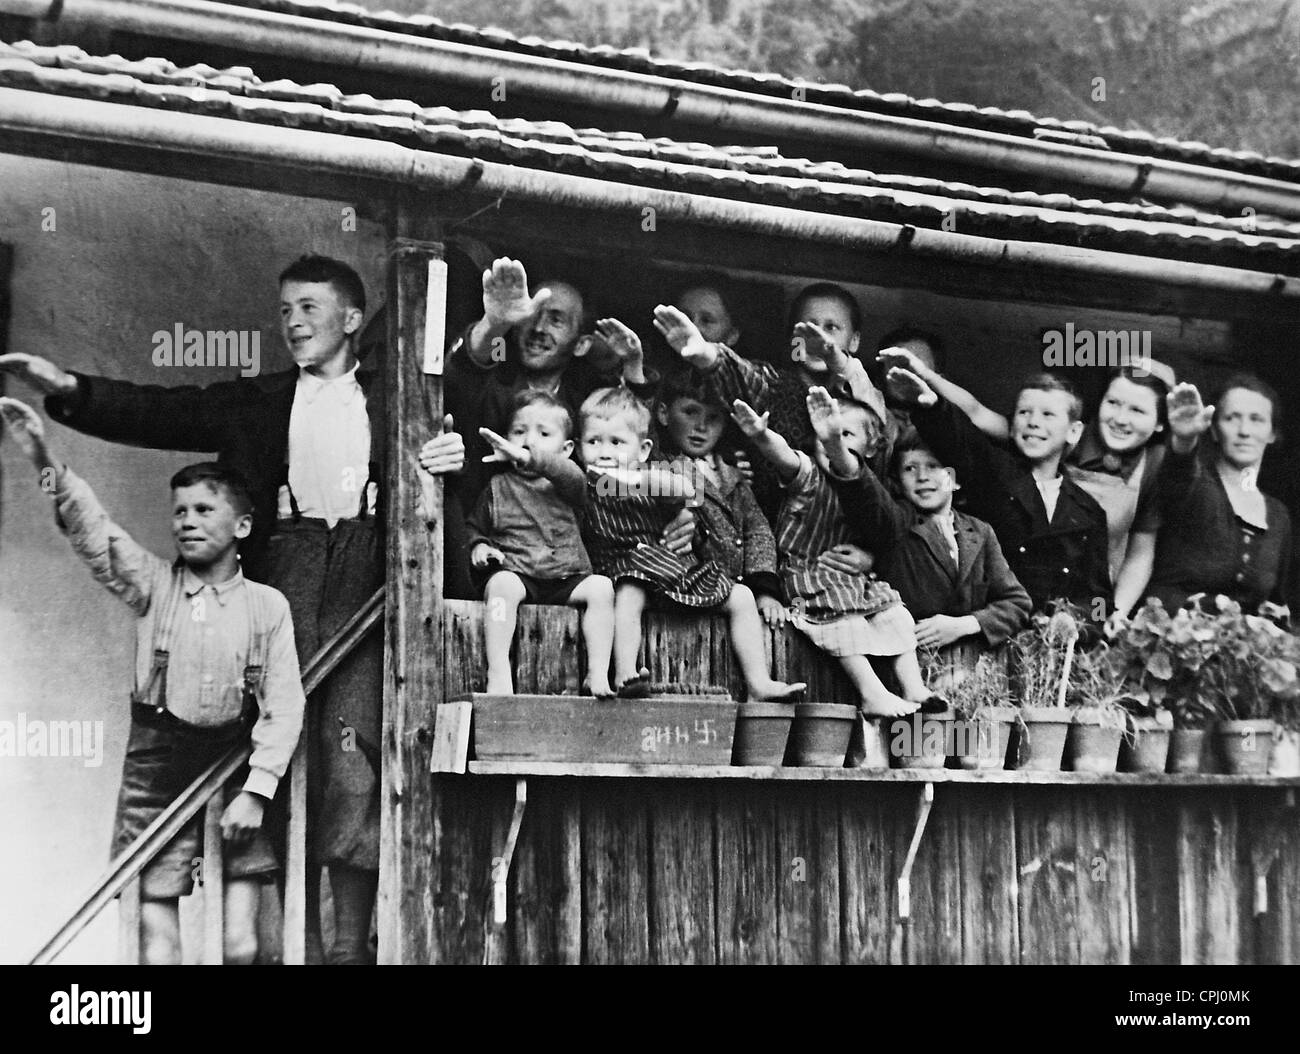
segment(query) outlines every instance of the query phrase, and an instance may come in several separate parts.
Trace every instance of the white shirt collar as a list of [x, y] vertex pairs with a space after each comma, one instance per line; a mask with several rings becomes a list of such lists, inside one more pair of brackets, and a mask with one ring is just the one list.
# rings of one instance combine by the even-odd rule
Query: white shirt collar
[[356, 376], [359, 365], [358, 363], [338, 377], [327, 380], [300, 368], [297, 385], [299, 394], [307, 404], [313, 403], [328, 386], [332, 386], [340, 401], [343, 405], [347, 406], [361, 389]]

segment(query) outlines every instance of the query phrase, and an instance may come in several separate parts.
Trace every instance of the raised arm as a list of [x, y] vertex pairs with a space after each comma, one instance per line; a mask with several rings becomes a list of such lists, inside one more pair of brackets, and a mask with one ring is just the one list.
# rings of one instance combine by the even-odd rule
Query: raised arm
[[743, 400], [735, 399], [733, 405], [732, 418], [757, 451], [772, 465], [781, 483], [786, 486], [795, 479], [800, 467], [799, 456], [784, 437], [768, 428], [769, 412], [759, 414]]
[[1006, 418], [985, 406], [972, 393], [931, 369], [917, 355], [905, 348], [886, 348], [879, 352], [877, 358], [886, 371], [895, 367], [900, 367], [909, 371], [926, 383], [938, 397], [950, 403], [966, 415], [973, 425], [987, 437], [1004, 442], [1009, 436], [1009, 424]]
[[504, 359], [505, 344], [509, 330], [530, 318], [551, 295], [550, 289], [542, 289], [534, 296], [529, 297], [526, 271], [520, 262], [502, 256], [483, 272], [482, 281], [484, 314], [470, 329], [464, 348], [473, 363], [482, 368], [489, 368]]
[[26, 354], [0, 356], [0, 370], [16, 375], [46, 395], [45, 408], [50, 417], [71, 428], [105, 440], [148, 448], [207, 452], [222, 449], [231, 426], [230, 407], [236, 382], [223, 382], [206, 387], [141, 385], [62, 370], [47, 360]]

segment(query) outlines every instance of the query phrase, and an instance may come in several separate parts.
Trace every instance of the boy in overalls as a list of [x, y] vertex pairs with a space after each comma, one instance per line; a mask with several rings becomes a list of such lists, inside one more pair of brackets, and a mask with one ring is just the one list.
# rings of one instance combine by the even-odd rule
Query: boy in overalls
[[[321, 256], [303, 256], [279, 275], [281, 335], [295, 365], [291, 370], [215, 383], [206, 387], [141, 385], [63, 370], [52, 362], [26, 354], [0, 355], [0, 370], [14, 373], [47, 395], [46, 410], [54, 420], [102, 439], [158, 449], [212, 451], [248, 478], [254, 506], [252, 533], [241, 552], [247, 575], [279, 588], [290, 602], [301, 663], [305, 663], [383, 585], [385, 550], [380, 487], [386, 455], [384, 372], [373, 353], [359, 371], [358, 345], [366, 308], [364, 283], [347, 263]], [[368, 963], [370, 926], [378, 885], [380, 808], [378, 759], [383, 687], [382, 634], [372, 633], [335, 669], [314, 696], [307, 741], [315, 748], [308, 765], [308, 855], [312, 864], [329, 867], [335, 936], [330, 963]], [[428, 440], [418, 452], [400, 452], [412, 472], [457, 472], [464, 466], [464, 444], [447, 418], [443, 433]], [[319, 869], [308, 870], [308, 956], [320, 954]]]
[[[300, 734], [305, 706], [288, 603], [279, 591], [244, 579], [236, 547], [252, 530], [251, 501], [246, 483], [238, 473], [212, 462], [188, 466], [172, 477], [172, 528], [180, 558], [171, 564], [144, 549], [108, 517], [87, 484], [51, 456], [40, 417], [22, 402], [0, 397], [0, 411], [11, 434], [40, 472], [42, 488], [52, 494], [70, 543], [98, 580], [125, 602], [136, 616], [136, 690], [131, 694], [132, 721], [115, 821], [113, 857], [125, 850], [196, 777], [238, 743], [251, 737], [252, 751], [248, 764], [224, 790], [228, 803], [220, 821], [225, 841], [224, 946], [226, 963], [252, 964], [257, 954], [256, 920], [261, 884], [278, 869], [262, 825], [263, 813], [287, 768]], [[181, 963], [178, 897], [190, 894], [202, 858], [197, 817], [149, 862], [141, 874], [141, 955], [145, 964]]]

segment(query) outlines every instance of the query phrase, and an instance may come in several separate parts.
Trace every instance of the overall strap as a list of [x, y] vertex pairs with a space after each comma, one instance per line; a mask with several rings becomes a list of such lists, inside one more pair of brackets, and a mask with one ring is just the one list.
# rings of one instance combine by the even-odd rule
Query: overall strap
[[253, 583], [246, 583], [250, 631], [249, 644], [243, 676], [243, 692], [246, 713], [253, 713], [252, 707], [257, 707], [254, 716], [262, 711], [271, 626], [266, 594]]
[[[131, 696], [132, 703], [152, 705], [160, 711], [166, 710], [166, 676], [171, 648], [176, 634], [176, 622], [184, 596], [184, 566], [178, 562], [172, 568], [168, 588], [160, 604], [156, 609], [153, 634], [153, 659], [148, 679], [143, 687], [138, 686]], [[156, 703], [152, 703], [156, 685], [158, 686]]]

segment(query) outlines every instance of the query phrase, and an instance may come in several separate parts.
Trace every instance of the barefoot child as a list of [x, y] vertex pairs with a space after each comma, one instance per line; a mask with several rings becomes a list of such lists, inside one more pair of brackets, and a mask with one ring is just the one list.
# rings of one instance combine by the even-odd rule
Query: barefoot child
[[[845, 514], [876, 542], [876, 571], [897, 590], [915, 620], [918, 646], [957, 652], [973, 661], [979, 650], [999, 645], [1024, 626], [1033, 604], [1009, 567], [991, 526], [954, 508], [955, 476], [914, 434], [901, 440], [893, 459], [895, 476], [904, 499], [899, 500], [840, 443], [840, 419], [833, 401], [814, 392], [808, 397], [813, 424], [829, 458], [830, 480]], [[951, 649], [960, 642], [976, 646], [971, 649]]]
[[514, 694], [510, 657], [520, 603], [564, 604], [584, 609], [582, 628], [589, 663], [584, 688], [595, 697], [611, 697], [609, 670], [613, 639], [613, 585], [607, 577], [591, 574], [591, 564], [581, 540], [577, 511], [585, 506], [587, 485], [582, 471], [573, 461], [572, 419], [564, 404], [544, 391], [526, 388], [515, 397], [513, 413], [506, 438], [484, 427], [479, 433], [497, 452], [483, 460], [507, 463], [512, 469], [493, 476], [468, 520], [471, 565], [483, 580], [486, 605], [485, 634], [488, 667], [487, 692], [495, 694]]
[[705, 556], [720, 563], [732, 579], [751, 588], [761, 616], [770, 627], [783, 624], [786, 616], [780, 580], [776, 572], [776, 546], [772, 530], [741, 470], [724, 462], [715, 451], [729, 421], [724, 411], [709, 402], [695, 371], [678, 370], [666, 376], [655, 411], [658, 427], [660, 452], [667, 458], [688, 460], [695, 484], [704, 488], [695, 512]]
[[650, 410], [626, 387], [599, 389], [581, 407], [581, 455], [588, 472], [588, 508], [583, 534], [595, 569], [615, 581], [614, 669], [616, 690], [624, 697], [646, 695], [649, 689], [649, 672], [637, 665], [642, 615], [650, 596], [700, 611], [727, 610], [731, 639], [751, 700], [793, 700], [806, 686], [773, 681], [768, 672], [762, 644], [762, 625], [751, 589], [733, 582], [717, 561], [678, 557], [659, 541], [665, 523], [672, 517], [673, 507], [696, 497], [690, 480], [666, 467], [650, 465]]
[[[827, 477], [827, 451], [820, 439], [815, 440], [814, 458], [792, 448], [784, 437], [768, 429], [768, 414], [758, 415], [747, 403], [736, 399], [733, 418], [776, 473], [787, 493], [779, 514], [776, 535], [784, 585], [792, 606], [790, 621], [820, 649], [839, 659], [859, 694], [863, 713], [875, 716], [902, 716], [923, 707], [928, 711], [946, 709], [946, 704], [927, 689], [920, 674], [913, 620], [892, 588], [877, 579], [833, 569], [817, 559], [825, 550], [850, 539], [849, 526]], [[877, 415], [867, 406], [845, 400], [840, 405], [842, 447], [867, 463], [876, 451], [883, 429]], [[904, 697], [888, 691], [870, 664], [869, 655], [891, 656]], [[824, 389], [814, 387], [813, 392], [829, 399]]]
[[[278, 868], [262, 826], [263, 814], [289, 764], [301, 730], [305, 705], [288, 603], [279, 591], [243, 578], [236, 547], [252, 529], [252, 499], [241, 475], [215, 462], [188, 466], [172, 478], [172, 528], [180, 558], [170, 563], [145, 550], [109, 519], [86, 483], [54, 459], [46, 444], [42, 420], [29, 406], [9, 398], [0, 398], [0, 412], [13, 438], [40, 471], [43, 488], [53, 495], [71, 544], [102, 584], [125, 601], [136, 617], [135, 680], [130, 731], [115, 822], [113, 855], [121, 854], [203, 770], [251, 734], [252, 750], [248, 765], [225, 790], [228, 801], [220, 823], [225, 841], [224, 946], [226, 963], [253, 963], [257, 950], [256, 920], [261, 886]], [[147, 864], [141, 875], [141, 950], [144, 963], [181, 963], [178, 897], [189, 894], [202, 846], [196, 819]]]

